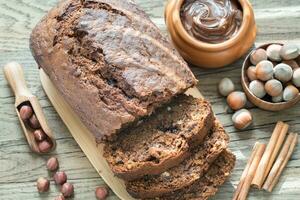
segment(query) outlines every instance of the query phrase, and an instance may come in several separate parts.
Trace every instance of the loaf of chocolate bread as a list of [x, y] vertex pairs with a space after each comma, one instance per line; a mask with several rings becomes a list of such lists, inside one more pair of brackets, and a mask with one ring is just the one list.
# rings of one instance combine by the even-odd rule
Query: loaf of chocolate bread
[[191, 156], [182, 162], [177, 166], [170, 169], [164, 172], [159, 175], [151, 176], [145, 176], [140, 179], [126, 182], [126, 186], [127, 190], [133, 197], [146, 199], [169, 195], [175, 192], [180, 191], [184, 188], [188, 187], [199, 181], [215, 160], [220, 154], [223, 151], [227, 148], [229, 140], [228, 136], [221, 124], [216, 120], [211, 131], [211, 133], [207, 135], [205, 139], [203, 144], [195, 148], [191, 152]]
[[32, 32], [30, 40], [30, 46], [34, 57], [39, 65], [47, 74], [66, 100], [93, 134], [98, 142], [104, 139], [110, 140], [114, 138], [118, 132], [139, 119], [152, 113], [154, 109], [169, 101], [173, 96], [183, 93], [189, 88], [196, 84], [196, 79], [185, 62], [174, 49], [167, 39], [162, 35], [160, 31], [151, 21], [148, 16], [131, 1], [127, 0], [63, 0], [45, 16]]
[[168, 196], [163, 196], [159, 198], [156, 198], [156, 200], [206, 200], [211, 197], [215, 195], [219, 188], [226, 180], [230, 175], [235, 165], [235, 161], [236, 159], [234, 155], [228, 150], [224, 150], [220, 155], [214, 162], [210, 167], [206, 173], [197, 181], [191, 185], [184, 188], [178, 191], [174, 192]]
[[135, 127], [122, 131], [115, 141], [106, 143], [104, 149], [104, 156], [107, 160], [112, 170], [117, 176], [127, 180], [131, 180], [143, 177], [145, 175], [150, 175], [159, 174], [180, 163], [189, 156], [189, 150], [195, 146], [200, 144], [209, 132], [214, 122], [214, 116], [210, 104], [206, 101], [182, 94], [174, 99], [165, 107], [158, 108], [156, 112], [143, 120]]

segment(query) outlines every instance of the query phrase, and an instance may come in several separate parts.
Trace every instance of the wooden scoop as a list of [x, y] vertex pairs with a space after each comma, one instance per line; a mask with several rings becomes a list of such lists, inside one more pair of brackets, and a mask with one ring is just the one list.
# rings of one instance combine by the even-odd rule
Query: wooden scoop
[[20, 64], [15, 62], [11, 62], [4, 66], [4, 72], [5, 76], [13, 91], [15, 95], [15, 107], [17, 114], [25, 135], [28, 143], [33, 152], [40, 154], [45, 152], [40, 151], [39, 146], [38, 148], [38, 143], [35, 138], [33, 133], [35, 130], [22, 120], [20, 116], [20, 109], [23, 105], [27, 105], [31, 106], [32, 110], [40, 124], [41, 129], [43, 130], [47, 137], [47, 141], [51, 144], [51, 148], [48, 152], [54, 150], [56, 146], [56, 143], [54, 138], [52, 132], [47, 124], [44, 114], [36, 96], [32, 95], [27, 87], [25, 82], [23, 70]]

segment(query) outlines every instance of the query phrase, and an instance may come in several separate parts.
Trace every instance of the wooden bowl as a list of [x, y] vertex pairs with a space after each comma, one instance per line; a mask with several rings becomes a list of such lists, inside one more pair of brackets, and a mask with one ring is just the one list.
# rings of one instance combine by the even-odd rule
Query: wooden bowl
[[256, 28], [254, 15], [252, 7], [248, 0], [237, 0], [242, 8], [243, 14], [243, 19], [242, 24], [239, 31], [235, 36], [228, 40], [224, 42], [216, 44], [212, 44], [200, 41], [196, 39], [187, 32], [183, 26], [180, 16], [180, 10], [184, 0], [169, 0], [165, 8], [165, 19], [167, 27], [174, 45], [179, 52], [186, 61], [200, 67], [207, 68], [219, 68], [229, 64], [235, 61], [245, 54], [251, 47], [254, 43], [256, 36]]
[[266, 49], [267, 49], [268, 46], [272, 44], [278, 44], [283, 45], [279, 43], [267, 43], [269, 44], [265, 44], [258, 47], [249, 53], [249, 54], [246, 58], [243, 64], [241, 76], [241, 83], [244, 91], [248, 98], [253, 104], [262, 109], [270, 111], [277, 111], [284, 110], [290, 108], [296, 104], [300, 101], [300, 92], [299, 95], [297, 97], [290, 101], [286, 102], [275, 103], [267, 101], [266, 99], [260, 99], [253, 94], [249, 89], [249, 87], [248, 87], [250, 82], [246, 74], [248, 67], [252, 65], [250, 61], [250, 56], [252, 52], [259, 48]]

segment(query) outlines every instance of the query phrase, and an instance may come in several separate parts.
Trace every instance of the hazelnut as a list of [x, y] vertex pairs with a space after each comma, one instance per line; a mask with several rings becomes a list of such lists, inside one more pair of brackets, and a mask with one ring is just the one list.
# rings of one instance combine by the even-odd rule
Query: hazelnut
[[300, 87], [300, 68], [298, 69], [296, 69], [293, 74], [293, 83], [296, 87]]
[[59, 165], [58, 161], [56, 157], [50, 157], [48, 160], [46, 165], [48, 170], [51, 171], [56, 171], [58, 169]]
[[31, 128], [35, 129], [39, 129], [40, 128], [40, 124], [35, 114], [33, 114], [29, 120], [29, 124]]
[[37, 179], [37, 189], [40, 193], [45, 192], [47, 192], [49, 189], [50, 184], [49, 180], [43, 177], [41, 177]]
[[298, 64], [295, 60], [290, 60], [286, 61], [281, 62], [288, 65], [294, 70], [295, 70], [299, 68], [300, 68]]
[[238, 110], [242, 108], [246, 105], [247, 100], [246, 96], [244, 92], [236, 91], [231, 93], [230, 93], [227, 98], [227, 102], [229, 107], [234, 110]]
[[263, 98], [266, 94], [264, 83], [260, 81], [256, 80], [255, 80], [251, 82], [250, 81], [249, 88], [249, 89], [252, 93], [254, 95], [259, 98]]
[[283, 100], [283, 91], [280, 95], [272, 97], [272, 102], [277, 103], [284, 101]]
[[40, 142], [46, 139], [47, 137], [47, 136], [43, 130], [42, 129], [38, 129], [33, 132], [35, 139], [35, 140]]
[[98, 186], [100, 187], [97, 187], [95, 191], [95, 195], [98, 200], [105, 200], [108, 195], [108, 192], [107, 187], [103, 186]]
[[268, 58], [272, 61], [277, 61], [277, 62], [281, 61], [280, 51], [282, 47], [281, 45], [277, 44], [273, 44], [269, 46], [268, 47], [266, 50]]
[[68, 197], [72, 196], [74, 192], [74, 188], [73, 184], [69, 183], [64, 183], [61, 188], [61, 193], [62, 193], [64, 197]]
[[65, 198], [61, 193], [59, 196], [55, 197], [55, 200], [65, 200]]
[[299, 50], [297, 45], [293, 44], [285, 44], [282, 48], [280, 52], [280, 57], [281, 55], [282, 59], [287, 60], [291, 60], [297, 58], [299, 55]]
[[257, 65], [260, 61], [267, 60], [267, 54], [265, 50], [263, 49], [259, 49], [255, 50], [251, 53], [250, 58], [250, 60], [253, 65]]
[[256, 80], [257, 79], [256, 74], [256, 67], [254, 66], [250, 66], [247, 70], [247, 77], [248, 77], [250, 81]]
[[295, 99], [298, 94], [299, 96], [299, 91], [296, 87], [292, 85], [289, 85], [284, 89], [283, 94], [283, 100], [287, 102], [288, 101], [290, 101], [294, 99], [294, 97]]
[[241, 109], [234, 113], [233, 117], [232, 115], [232, 120], [234, 124], [235, 128], [240, 129], [238, 130], [242, 130], [248, 127], [252, 122], [252, 116], [250, 112], [246, 109]]
[[227, 78], [223, 78], [220, 82], [218, 87], [219, 91], [219, 92], [221, 95], [226, 97], [227, 96], [232, 92], [234, 91], [235, 87], [231, 79]]
[[42, 141], [38, 143], [38, 147], [40, 151], [40, 152], [45, 153], [49, 152], [51, 150], [52, 146], [52, 145], [49, 141], [45, 140], [43, 141]]
[[27, 121], [33, 114], [33, 112], [32, 107], [27, 105], [23, 105], [20, 109], [19, 111], [20, 117], [23, 121]]
[[283, 87], [281, 82], [275, 79], [273, 79], [268, 81], [267, 81], [265, 85], [265, 90], [267, 93], [268, 94], [273, 97], [279, 96], [282, 92], [283, 91]]
[[259, 80], [264, 81], [265, 81], [269, 80], [273, 78], [273, 73], [274, 73], [273, 69], [273, 65], [272, 62], [265, 60], [260, 62], [256, 65], [256, 76]]
[[67, 176], [65, 172], [61, 171], [57, 172], [54, 174], [54, 180], [57, 185], [61, 185], [65, 183], [66, 183], [67, 180]]
[[275, 78], [283, 82], [287, 82], [291, 80], [293, 75], [293, 71], [292, 69], [289, 65], [282, 63], [277, 65], [274, 68], [274, 72]]

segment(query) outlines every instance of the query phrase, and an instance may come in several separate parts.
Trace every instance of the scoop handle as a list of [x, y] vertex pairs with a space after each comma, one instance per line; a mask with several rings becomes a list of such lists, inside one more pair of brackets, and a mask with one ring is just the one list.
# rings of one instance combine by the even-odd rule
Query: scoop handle
[[19, 63], [15, 62], [9, 62], [11, 63], [7, 63], [4, 67], [4, 73], [6, 78], [14, 93], [16, 97], [25, 96], [31, 96], [31, 93], [27, 87], [26, 84], [22, 67]]

